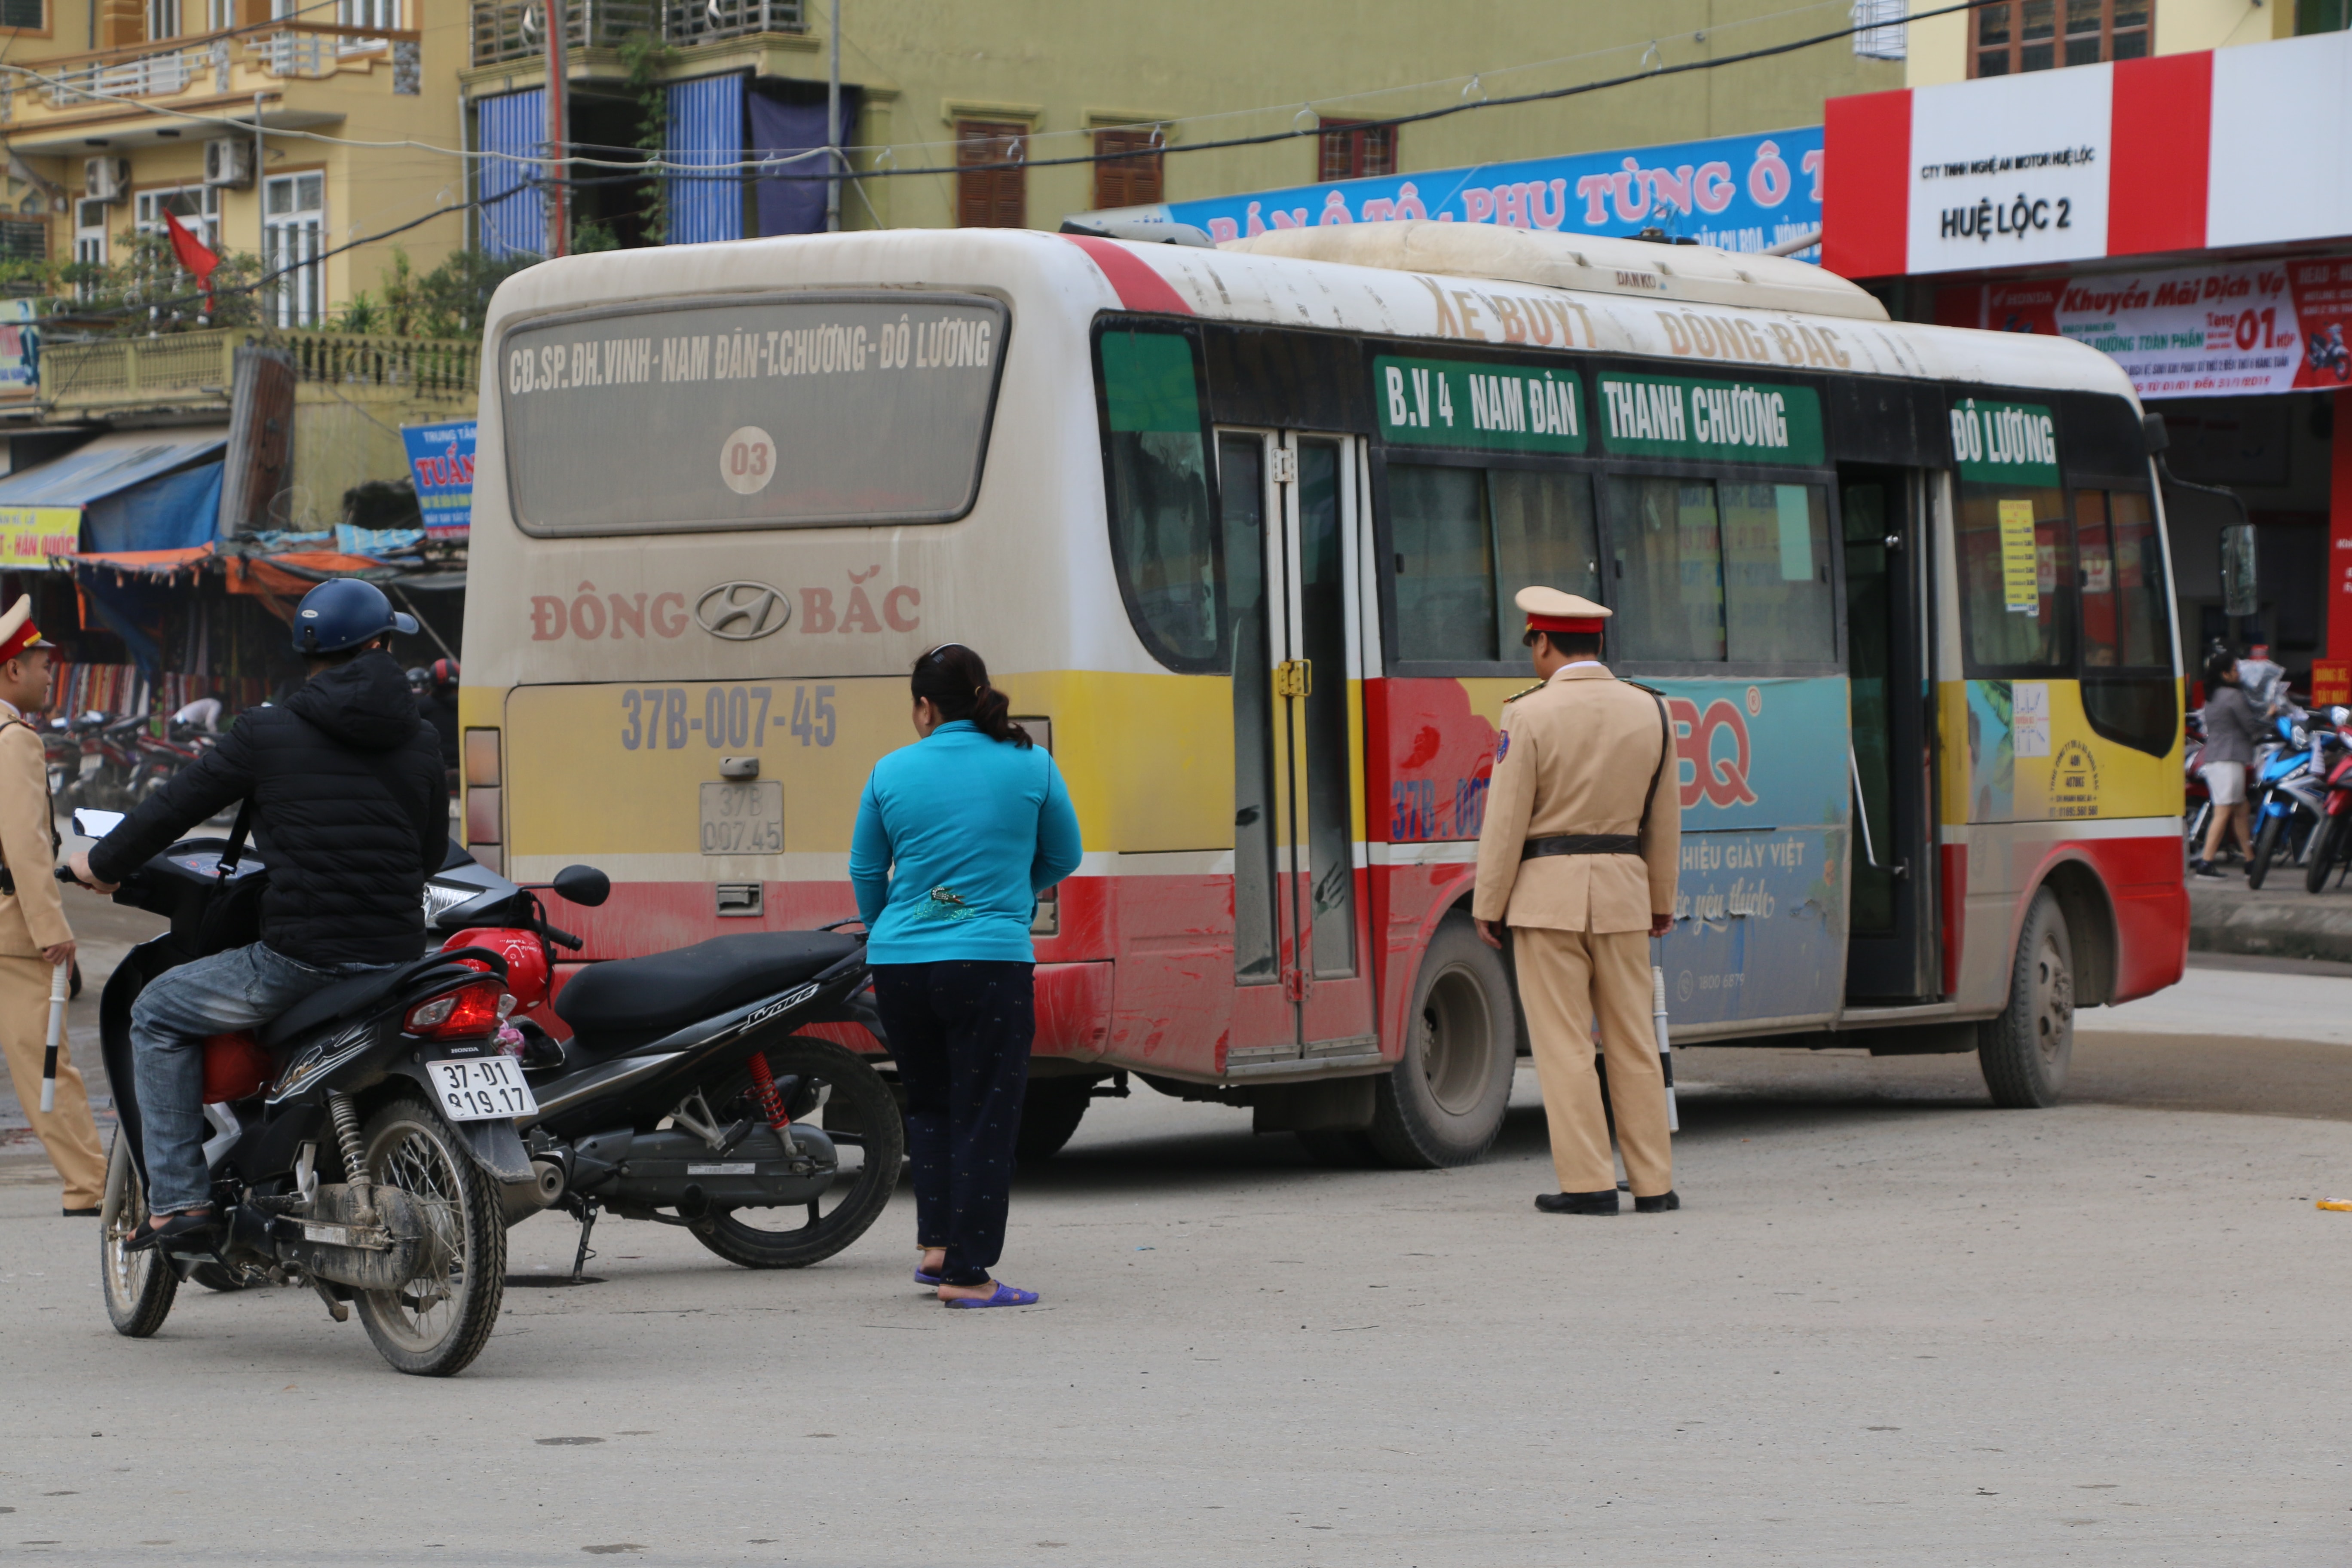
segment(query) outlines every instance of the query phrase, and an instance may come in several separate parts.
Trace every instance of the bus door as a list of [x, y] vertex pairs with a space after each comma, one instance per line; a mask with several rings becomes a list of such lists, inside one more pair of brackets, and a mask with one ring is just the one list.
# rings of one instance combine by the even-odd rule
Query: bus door
[[1231, 655], [1234, 731], [1234, 1005], [1227, 1066], [1364, 1052], [1377, 1045], [1367, 912], [1357, 887], [1353, 803], [1361, 772], [1360, 726], [1353, 711], [1350, 649], [1357, 646], [1359, 448], [1347, 438], [1226, 430], [1218, 438], [1225, 573], [1233, 606]]
[[1928, 721], [1928, 541], [1924, 476], [1915, 470], [1845, 465], [1840, 468], [1851, 713], [1849, 765], [1853, 800], [1847, 998], [1858, 1002], [1916, 1001], [1940, 994], [1941, 973], [1934, 920], [1937, 857], [1933, 841], [1936, 727]]

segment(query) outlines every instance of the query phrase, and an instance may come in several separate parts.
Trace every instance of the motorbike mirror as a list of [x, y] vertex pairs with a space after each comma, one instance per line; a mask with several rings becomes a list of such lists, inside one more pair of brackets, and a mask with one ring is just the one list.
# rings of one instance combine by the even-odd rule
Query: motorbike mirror
[[71, 823], [76, 833], [83, 837], [100, 838], [106, 837], [124, 820], [124, 814], [91, 809], [78, 809], [72, 813]]
[[2329, 708], [2328, 712], [2330, 721], [2340, 729], [2352, 723], [2352, 708], [2337, 705]]
[[569, 902], [585, 907], [599, 907], [609, 898], [611, 884], [607, 875], [595, 868], [584, 865], [573, 865], [565, 868], [556, 875], [550, 885], [556, 893]]

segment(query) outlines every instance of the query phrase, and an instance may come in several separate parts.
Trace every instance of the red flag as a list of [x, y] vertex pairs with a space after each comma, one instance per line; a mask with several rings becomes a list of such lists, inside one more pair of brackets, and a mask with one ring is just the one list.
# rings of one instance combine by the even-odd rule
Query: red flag
[[182, 267], [194, 276], [205, 293], [206, 311], [210, 313], [214, 310], [211, 279], [220, 261], [219, 256], [204, 245], [181, 221], [177, 216], [167, 211], [164, 216], [170, 242], [176, 258]]

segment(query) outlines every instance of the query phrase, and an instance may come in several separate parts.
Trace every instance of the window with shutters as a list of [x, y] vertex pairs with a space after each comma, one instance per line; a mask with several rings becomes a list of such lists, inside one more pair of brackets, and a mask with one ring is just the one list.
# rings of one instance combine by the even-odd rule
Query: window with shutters
[[1319, 180], [1329, 181], [1391, 174], [1397, 172], [1397, 127], [1391, 125], [1372, 125], [1326, 120], [1319, 136]]
[[957, 121], [958, 222], [960, 226], [1025, 227], [1025, 156], [1026, 127], [1017, 123], [962, 121]]
[[1971, 22], [1974, 32], [1969, 56], [1970, 76], [1982, 78], [2142, 58], [2150, 53], [2154, 0], [2007, 0], [1979, 8]]
[[1094, 205], [1097, 210], [1158, 204], [1163, 200], [1162, 158], [1159, 149], [1159, 133], [1152, 128], [1099, 130], [1096, 132], [1094, 153], [1100, 161], [1095, 164]]
[[42, 30], [46, 27], [45, 0], [0, 0], [0, 29]]
[[16, 261], [45, 261], [47, 258], [47, 224], [46, 219], [5, 216], [0, 218], [0, 260]]

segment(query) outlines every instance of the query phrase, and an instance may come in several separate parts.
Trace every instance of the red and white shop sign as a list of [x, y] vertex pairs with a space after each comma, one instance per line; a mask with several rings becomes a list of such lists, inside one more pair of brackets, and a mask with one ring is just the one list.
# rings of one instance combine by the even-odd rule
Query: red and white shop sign
[[2067, 336], [2103, 351], [2126, 369], [2141, 398], [2251, 395], [2343, 388], [2352, 378], [2352, 260], [2338, 258], [2118, 273], [1945, 287], [1937, 291], [1937, 324]]
[[2095, 258], [2323, 240], [2352, 235], [2352, 31], [2224, 49], [1982, 79], [1832, 100], [1826, 105], [1823, 265], [1849, 278], [1977, 271]]

